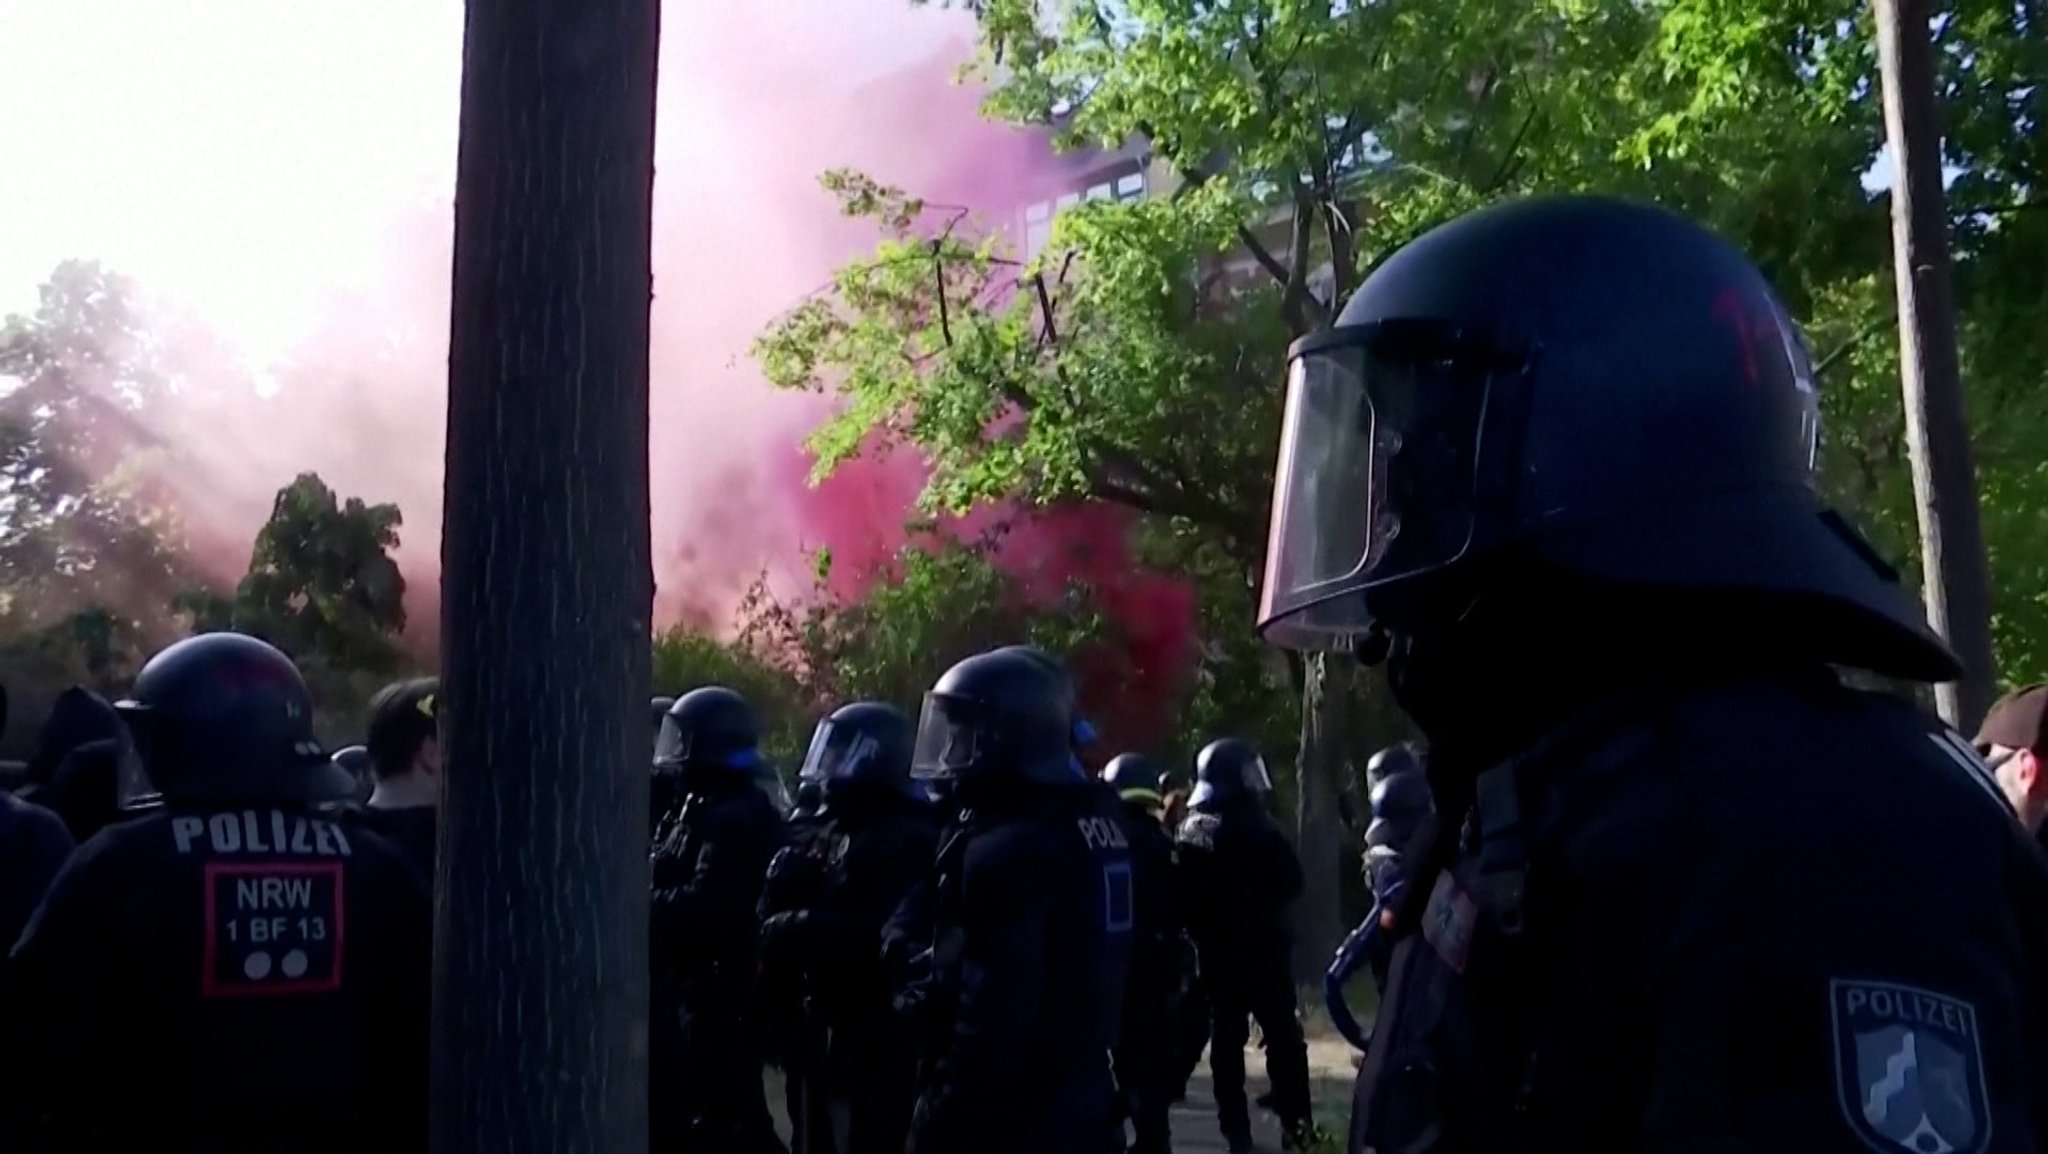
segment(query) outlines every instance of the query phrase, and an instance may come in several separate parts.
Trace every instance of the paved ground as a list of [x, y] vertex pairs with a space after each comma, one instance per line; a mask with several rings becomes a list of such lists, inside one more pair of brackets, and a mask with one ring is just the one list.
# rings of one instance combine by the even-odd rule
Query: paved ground
[[[1315, 1038], [1309, 1042], [1313, 1097], [1317, 1118], [1326, 1130], [1339, 1134], [1348, 1115], [1350, 1089], [1354, 1075], [1353, 1052], [1342, 1040]], [[1228, 1154], [1218, 1129], [1206, 1061], [1197, 1071], [1185, 1102], [1174, 1105], [1171, 1121], [1176, 1154]], [[1281, 1138], [1273, 1117], [1253, 1107], [1254, 1139], [1261, 1154], [1279, 1154]], [[1247, 1049], [1248, 1096], [1254, 1097], [1267, 1091], [1262, 1052], [1253, 1047]], [[787, 1135], [779, 1073], [768, 1071], [770, 1104], [779, 1126]]]
[[[1351, 1063], [1354, 1052], [1342, 1040], [1311, 1039], [1310, 1048], [1313, 1099], [1318, 1119], [1326, 1131], [1338, 1132], [1348, 1115], [1350, 1090], [1355, 1069]], [[1171, 1121], [1176, 1154], [1228, 1154], [1217, 1127], [1206, 1061], [1189, 1087], [1188, 1100], [1175, 1106]], [[1280, 1134], [1272, 1116], [1253, 1107], [1254, 1140], [1262, 1154], [1280, 1151]], [[1248, 1096], [1255, 1097], [1268, 1089], [1263, 1070], [1263, 1054], [1255, 1048], [1247, 1048]]]

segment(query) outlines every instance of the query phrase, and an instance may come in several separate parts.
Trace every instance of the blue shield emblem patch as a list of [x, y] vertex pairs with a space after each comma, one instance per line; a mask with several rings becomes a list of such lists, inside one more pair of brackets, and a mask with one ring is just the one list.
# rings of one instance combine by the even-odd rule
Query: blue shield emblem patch
[[1838, 1097], [1848, 1125], [1869, 1147], [1884, 1154], [1983, 1154], [1990, 1137], [1990, 1108], [1975, 1010], [1969, 1003], [1925, 989], [1892, 983], [1834, 980], [1830, 990]]

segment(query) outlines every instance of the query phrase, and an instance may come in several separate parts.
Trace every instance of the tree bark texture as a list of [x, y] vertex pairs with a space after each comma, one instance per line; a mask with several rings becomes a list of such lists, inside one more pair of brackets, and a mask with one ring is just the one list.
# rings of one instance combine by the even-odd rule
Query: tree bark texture
[[650, 257], [659, 0], [468, 0], [457, 182], [443, 551], [443, 716], [446, 762], [435, 901], [433, 1147], [439, 1154], [632, 1154], [646, 1149], [648, 971], [647, 738], [652, 593], [648, 463]]
[[1990, 586], [1960, 372], [1953, 299], [1952, 268], [1928, 0], [1876, 0], [1876, 19], [1886, 127], [1894, 164], [1891, 210], [1904, 409], [1922, 552], [1925, 599], [1930, 623], [1953, 647], [1967, 667], [1962, 681], [1936, 687], [1938, 709], [1945, 720], [1965, 733], [1972, 732], [1990, 705], [1995, 673], [1990, 631]]

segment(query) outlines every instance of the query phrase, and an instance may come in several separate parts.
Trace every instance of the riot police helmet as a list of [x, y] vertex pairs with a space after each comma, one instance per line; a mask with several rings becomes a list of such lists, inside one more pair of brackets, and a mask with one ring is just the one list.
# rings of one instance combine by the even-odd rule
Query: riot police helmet
[[1113, 757], [1103, 770], [1102, 780], [1126, 802], [1156, 809], [1163, 805], [1161, 774], [1151, 759], [1140, 753], [1126, 752]]
[[240, 633], [218, 632], [186, 638], [158, 652], [141, 668], [129, 696], [114, 705], [130, 731], [145, 782], [124, 774], [120, 799], [124, 809], [144, 808], [155, 801], [151, 790], [172, 802], [324, 804], [351, 799], [358, 787], [354, 774], [334, 762], [313, 733], [312, 699], [299, 669], [285, 654], [264, 641]]
[[984, 781], [1010, 780], [1045, 785], [1082, 783], [1085, 779], [1075, 773], [1073, 687], [1062, 666], [1045, 654], [1013, 647], [969, 657], [947, 670], [925, 696], [912, 762], [912, 775], [922, 779], [954, 779], [961, 787]]
[[1411, 745], [1399, 744], [1376, 753], [1367, 765], [1368, 795], [1372, 818], [1367, 835], [1368, 846], [1388, 844], [1398, 848], [1413, 832], [1422, 818], [1431, 811], [1433, 800], [1423, 757]]
[[367, 746], [358, 744], [347, 746], [335, 751], [332, 756], [333, 762], [349, 773], [358, 784], [353, 800], [365, 801], [374, 790], [375, 779], [372, 759]]
[[824, 802], [824, 788], [822, 782], [806, 779], [800, 779], [795, 792], [792, 806], [788, 816], [790, 821], [803, 821], [816, 816], [822, 811]]
[[651, 698], [651, 726], [655, 734], [658, 735], [668, 714], [675, 704], [676, 698], [665, 695], [656, 695]]
[[663, 719], [654, 754], [655, 770], [671, 773], [700, 768], [726, 769], [752, 776], [761, 768], [758, 721], [752, 708], [741, 694], [727, 687], [714, 685], [696, 689], [677, 697]]
[[1391, 778], [1422, 771], [1423, 765], [1421, 756], [1413, 745], [1404, 742], [1387, 747], [1374, 753], [1367, 762], [1366, 771], [1368, 789], [1378, 789], [1381, 783]]
[[1736, 248], [1681, 215], [1593, 195], [1518, 199], [1456, 218], [1398, 249], [1365, 278], [1330, 329], [1301, 338], [1289, 350], [1288, 385], [1258, 622], [1267, 641], [1297, 649], [1342, 649], [1374, 636], [1411, 636], [1460, 617], [1483, 591], [1518, 581], [1517, 564], [1597, 588], [1712, 592], [1798, 608], [1790, 643], [1812, 658], [1914, 680], [1949, 680], [1960, 668], [1886, 563], [1816, 492], [1817, 394], [1807, 345], [1762, 275]]
[[910, 769], [917, 731], [905, 713], [886, 703], [869, 701], [845, 704], [818, 723], [798, 778], [819, 785], [828, 804], [858, 794], [891, 794], [910, 799], [924, 800], [911, 777]]
[[1211, 742], [1197, 754], [1195, 769], [1196, 783], [1189, 797], [1189, 807], [1201, 812], [1214, 813], [1242, 803], [1261, 801], [1272, 791], [1272, 782], [1262, 755], [1249, 743], [1233, 738], [1225, 738]]
[[1035, 646], [1015, 644], [1002, 647], [992, 652], [1013, 654], [1039, 665], [1058, 679], [1066, 708], [1071, 715], [1070, 742], [1072, 749], [1070, 765], [1076, 777], [1085, 778], [1088, 774], [1080, 755], [1099, 740], [1099, 735], [1081, 709], [1079, 685], [1069, 668], [1057, 658]]

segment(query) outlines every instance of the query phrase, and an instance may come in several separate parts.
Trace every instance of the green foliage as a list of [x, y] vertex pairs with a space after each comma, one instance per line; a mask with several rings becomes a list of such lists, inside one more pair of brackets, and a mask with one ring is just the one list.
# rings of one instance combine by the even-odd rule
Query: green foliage
[[[1316, 327], [1374, 260], [1435, 223], [1499, 198], [1528, 192], [1596, 190], [1658, 200], [1708, 221], [1753, 254], [1807, 327], [1825, 370], [1828, 484], [1908, 573], [1917, 554], [1897, 390], [1886, 201], [1863, 187], [1883, 139], [1869, 7], [1851, 0], [1394, 0], [1342, 5], [1290, 0], [979, 0], [965, 4], [980, 20], [991, 115], [1016, 123], [1051, 124], [1069, 144], [1115, 147], [1136, 136], [1150, 142], [1155, 186], [1173, 186], [1143, 206], [1089, 205], [1064, 215], [1039, 261], [1018, 265], [988, 241], [960, 239], [963, 220], [843, 173], [832, 178], [849, 212], [874, 217], [887, 237], [875, 257], [849, 265], [830, 300], [809, 302], [759, 346], [777, 384], [835, 390], [849, 402], [818, 439], [824, 471], [872, 435], [912, 444], [940, 463], [927, 496], [935, 504], [1074, 493], [1131, 505], [1162, 521], [1163, 556], [1193, 570], [1255, 573], [1284, 336]], [[1997, 641], [2006, 678], [2048, 676], [2048, 546], [2040, 452], [2048, 331], [2037, 322], [2048, 301], [2048, 212], [2040, 211], [2048, 137], [2039, 131], [2048, 31], [2001, 0], [1971, 0], [1949, 7], [1937, 34], [1948, 115], [1964, 338], [1986, 522], [1998, 587]], [[1205, 295], [1194, 289], [1225, 247], [1241, 253], [1264, 277], [1257, 289]], [[1210, 618], [1213, 645], [1231, 645], [1244, 627]], [[1201, 564], [1218, 547], [1231, 565]]]
[[134, 284], [93, 264], [68, 262], [56, 268], [33, 315], [8, 317], [0, 329], [0, 635], [13, 637], [69, 630], [71, 617], [121, 605], [124, 627], [142, 612], [160, 613], [168, 596], [191, 581], [174, 522], [146, 492], [131, 464], [155, 448], [141, 415], [148, 402], [173, 387]]
[[261, 636], [294, 655], [319, 654], [341, 667], [381, 674], [397, 670], [401, 658], [396, 638], [405, 625], [405, 582], [389, 552], [397, 547], [402, 516], [395, 504], [368, 505], [358, 498], [341, 499], [315, 474], [305, 473], [277, 492], [271, 516], [257, 535], [248, 571], [237, 588], [231, 616], [237, 628]]
[[782, 765], [793, 765], [805, 750], [816, 721], [839, 704], [865, 700], [890, 702], [915, 717], [925, 692], [956, 661], [1001, 644], [1030, 643], [1064, 655], [1083, 655], [1116, 641], [1116, 633], [1094, 606], [1089, 588], [1069, 583], [1053, 601], [1026, 596], [1029, 575], [1005, 574], [994, 562], [995, 540], [961, 542], [934, 537], [902, 550], [884, 572], [864, 575], [869, 587], [860, 595], [836, 595], [829, 590], [830, 560], [822, 557], [818, 583], [805, 601], [781, 602], [758, 580], [741, 602], [738, 635], [728, 640], [678, 626], [655, 639], [655, 692], [674, 695], [705, 684], [721, 684], [745, 694], [764, 720], [764, 750]]

